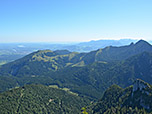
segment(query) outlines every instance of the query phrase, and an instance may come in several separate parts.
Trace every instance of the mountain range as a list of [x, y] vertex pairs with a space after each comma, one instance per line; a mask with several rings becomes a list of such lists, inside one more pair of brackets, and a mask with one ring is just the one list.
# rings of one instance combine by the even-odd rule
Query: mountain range
[[0, 91], [5, 91], [12, 87], [18, 86], [22, 86], [26, 84], [38, 83], [46, 85], [57, 85], [60, 87], [66, 87], [79, 94], [88, 96], [95, 99], [99, 98], [108, 87], [113, 84], [117, 84], [122, 87], [126, 87], [130, 85], [136, 78], [139, 78], [148, 82], [148, 83], [152, 83], [151, 81], [152, 53], [152, 46], [147, 42], [143, 40], [137, 41], [137, 43], [119, 47], [115, 47], [111, 46], [86, 53], [70, 52], [66, 50], [59, 51], [44, 50], [40, 50], [30, 54], [22, 58], [12, 62], [4, 65], [0, 67], [0, 80], [1, 82]]
[[49, 49], [53, 51], [58, 50], [67, 50], [73, 52], [88, 52], [93, 50], [97, 50], [97, 49], [106, 47], [107, 46], [121, 46], [130, 44], [132, 42], [136, 42], [136, 40], [128, 39], [123, 39], [119, 40], [99, 40], [86, 42], [74, 43], [1, 43], [0, 46], [0, 65], [16, 60], [23, 57], [23, 56], [28, 55], [28, 54], [34, 52], [32, 51], [43, 50]]
[[[48, 50], [39, 50], [29, 54], [19, 59], [5, 64], [0, 66], [0, 109], [2, 112], [7, 112], [22, 113], [27, 111], [27, 113], [45, 112], [56, 113], [58, 110], [61, 113], [80, 113], [82, 108], [84, 113], [87, 111], [93, 113], [102, 113], [106, 114], [119, 113], [130, 113], [132, 114], [137, 112], [146, 113], [150, 113], [152, 110], [150, 102], [151, 96], [152, 72], [152, 45], [147, 42], [143, 40], [138, 41], [138, 42], [123, 46], [118, 47], [114, 46], [110, 46], [92, 51], [88, 52], [71, 52], [67, 50], [58, 50], [54, 51]], [[55, 103], [52, 105], [48, 104], [49, 98], [51, 103]], [[94, 102], [90, 106], [90, 101]], [[85, 107], [86, 105], [87, 109], [82, 107]], [[101, 98], [98, 102], [97, 100]], [[62, 103], [58, 101], [63, 101]]]

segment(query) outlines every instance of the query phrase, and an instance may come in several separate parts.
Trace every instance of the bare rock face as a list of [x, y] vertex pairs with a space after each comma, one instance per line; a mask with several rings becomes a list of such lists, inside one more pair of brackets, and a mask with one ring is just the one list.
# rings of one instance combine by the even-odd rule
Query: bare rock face
[[149, 100], [151, 99], [149, 95], [150, 94], [148, 90], [151, 88], [150, 84], [147, 83], [140, 79], [137, 79], [133, 84], [132, 99], [133, 97], [134, 101], [136, 101], [138, 104], [139, 105], [144, 108], [149, 110], [150, 108], [151, 110], [151, 104], [150, 106]]
[[138, 90], [142, 91], [143, 90], [146, 88], [150, 88], [150, 85], [142, 80], [138, 79], [134, 82], [133, 87], [133, 92], [137, 91]]

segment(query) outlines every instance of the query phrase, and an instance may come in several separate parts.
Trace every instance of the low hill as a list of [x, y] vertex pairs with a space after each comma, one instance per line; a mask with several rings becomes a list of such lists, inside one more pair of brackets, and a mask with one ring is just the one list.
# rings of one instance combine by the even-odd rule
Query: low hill
[[82, 99], [81, 97], [77, 96], [77, 94], [71, 93], [66, 90], [58, 89], [50, 86], [50, 87], [45, 86], [41, 85], [35, 85], [31, 84], [33, 85], [28, 85], [5, 92], [0, 94], [0, 112], [1, 114], [12, 113], [24, 113], [33, 114], [37, 113], [42, 114], [46, 113], [55, 114], [64, 114], [62, 113], [69, 114], [78, 114], [81, 112], [81, 108], [89, 103], [89, 100], [85, 98]]
[[79, 62], [80, 57], [80, 54], [75, 52], [71, 53], [69, 52], [67, 55], [67, 51], [54, 51], [54, 52], [50, 50], [39, 50], [39, 51], [32, 53], [22, 58], [10, 63], [6, 64], [2, 66], [1, 66], [0, 70], [0, 74], [6, 74], [6, 75], [10, 74], [14, 76], [21, 77], [19, 76], [30, 75], [41, 75], [45, 73], [52, 72], [54, 72], [55, 71], [71, 65], [73, 65]]

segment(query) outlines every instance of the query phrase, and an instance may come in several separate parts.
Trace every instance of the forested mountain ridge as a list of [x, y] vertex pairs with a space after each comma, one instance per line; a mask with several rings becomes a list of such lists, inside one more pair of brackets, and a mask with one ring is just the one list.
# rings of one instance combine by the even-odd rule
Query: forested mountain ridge
[[102, 98], [97, 102], [93, 104], [89, 107], [88, 106], [88, 111], [90, 111], [90, 114], [127, 114], [125, 113], [134, 114], [151, 114], [152, 112], [152, 86], [149, 84], [139, 79], [137, 79], [133, 84], [133, 85], [128, 87], [124, 89], [116, 85], [114, 85], [107, 89], [104, 94]]
[[[10, 63], [1, 66], [0, 71], [0, 91], [4, 91], [10, 88], [17, 86], [22, 86], [25, 84], [39, 83], [41, 84], [48, 85], [52, 84], [57, 85], [60, 87], [65, 87], [69, 88], [73, 91], [82, 95], [85, 95], [96, 99], [99, 98], [108, 87], [114, 84], [116, 84], [122, 87], [127, 87], [137, 78], [143, 79], [149, 83], [151, 83], [152, 61], [151, 45], [145, 41], [141, 40], [135, 44], [130, 45], [121, 47], [109, 47], [110, 48], [116, 49], [115, 53], [112, 51], [108, 51], [108, 47], [107, 48], [94, 51], [87, 53], [70, 52], [63, 50], [64, 51], [59, 51], [41, 50], [30, 54], [20, 59]], [[110, 55], [113, 55], [116, 54], [120, 60], [114, 58], [112, 61]], [[127, 54], [128, 58], [124, 57], [120, 57], [122, 52]], [[102, 61], [104, 56], [107, 61]], [[105, 56], [109, 55], [110, 59]]]
[[[152, 83], [151, 79], [152, 81], [151, 73], [152, 75], [152, 53], [144, 52], [143, 53], [136, 55], [125, 60], [117, 63], [113, 63], [97, 62], [94, 63], [86, 66], [85, 67], [77, 68], [65, 69], [55, 73], [54, 77], [53, 78], [60, 81], [64, 84], [66, 85], [68, 83], [73, 89], [73, 90], [84, 93], [88, 95], [95, 96], [98, 98], [102, 95], [100, 94], [108, 88], [106, 87], [112, 86], [110, 85], [116, 84], [122, 87], [126, 87], [132, 84], [135, 79], [139, 78], [146, 81], [151, 84]], [[79, 88], [75, 88], [78, 87], [75, 85], [79, 85]], [[87, 88], [89, 87], [90, 89]], [[64, 80], [63, 78], [64, 76]]]
[[113, 61], [117, 61], [124, 60], [134, 55], [141, 53], [145, 51], [150, 52], [152, 52], [152, 45], [147, 42], [143, 40], [139, 40], [138, 42], [134, 44], [135, 43], [131, 43], [130, 45], [118, 47], [110, 46], [103, 49], [101, 49], [97, 50], [96, 59], [96, 61], [107, 61], [105, 62]]
[[81, 112], [81, 108], [86, 105], [88, 105], [90, 101], [84, 97], [82, 98], [73, 93], [52, 87], [51, 86], [49, 87], [41, 85], [37, 85], [31, 84], [33, 85], [28, 85], [5, 92], [0, 94], [0, 112], [1, 114], [16, 113], [24, 114], [28, 113], [33, 114], [37, 113], [38, 114], [49, 114], [47, 113], [54, 114], [80, 114]]
[[[141, 40], [135, 44], [131, 44], [127, 46], [117, 47], [108, 47], [87, 53], [83, 53], [64, 51], [66, 50], [61, 51], [41, 50], [30, 54], [20, 59], [2, 66], [1, 66], [0, 70], [0, 74], [8, 74], [8, 73], [14, 76], [19, 76], [24, 74], [33, 75], [40, 71], [42, 69], [46, 72], [54, 71], [65, 68], [65, 67], [82, 66], [86, 65], [91, 64], [98, 61], [108, 62], [125, 60], [126, 59], [137, 54], [141, 53], [145, 51], [150, 52], [152, 52], [152, 47], [148, 42]], [[26, 70], [26, 74], [25, 72]]]
[[[37, 73], [39, 76], [40, 71], [42, 71], [42, 73], [46, 72], [50, 72], [55, 71], [62, 68], [67, 66], [71, 64], [72, 64], [71, 61], [73, 62], [73, 64], [77, 62], [78, 61], [76, 55], [77, 57], [78, 53], [74, 52], [73, 53], [65, 54], [64, 53], [60, 54], [58, 51], [54, 51], [54, 52], [50, 50], [41, 50], [36, 52], [35, 52], [28, 55], [20, 59], [10, 63], [6, 64], [2, 66], [1, 67], [0, 71], [0, 75], [2, 72], [7, 74], [8, 73], [9, 73], [14, 76], [19, 76], [24, 74], [25, 73], [27, 75], [33, 75]], [[74, 57], [76, 58], [76, 60], [73, 60], [73, 56]], [[25, 70], [26, 72], [26, 73], [24, 72]]]

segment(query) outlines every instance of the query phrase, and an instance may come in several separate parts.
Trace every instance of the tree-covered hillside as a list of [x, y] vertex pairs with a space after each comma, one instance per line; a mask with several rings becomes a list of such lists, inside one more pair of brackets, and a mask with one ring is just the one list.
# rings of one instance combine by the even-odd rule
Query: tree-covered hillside
[[15, 113], [20, 114], [49, 114], [78, 114], [81, 112], [81, 108], [86, 105], [90, 102], [87, 98], [84, 97], [84, 98], [79, 97], [77, 94], [72, 93], [68, 90], [66, 88], [61, 89], [55, 88], [51, 86], [49, 87], [41, 85], [35, 85], [31, 84], [33, 85], [28, 85], [5, 92], [0, 94], [0, 113], [3, 114]]
[[124, 89], [116, 85], [114, 85], [107, 89], [104, 94], [102, 98], [97, 102], [93, 104], [89, 107], [88, 108], [88, 112], [90, 111], [91, 114], [151, 114], [152, 112], [152, 86], [149, 84], [139, 79], [134, 82], [133, 86], [130, 86]]

